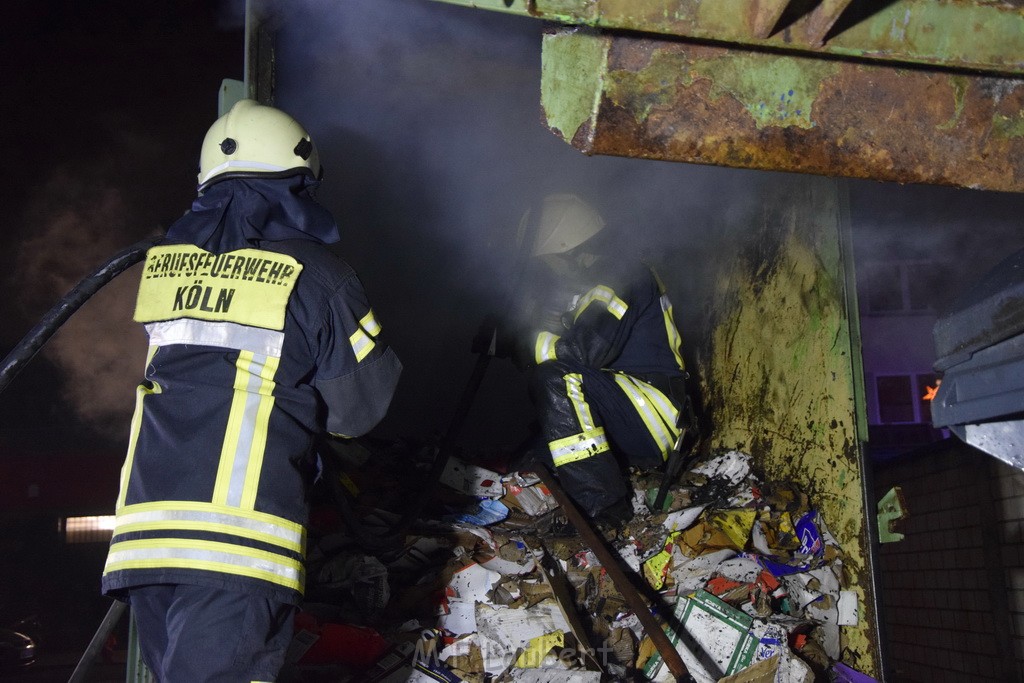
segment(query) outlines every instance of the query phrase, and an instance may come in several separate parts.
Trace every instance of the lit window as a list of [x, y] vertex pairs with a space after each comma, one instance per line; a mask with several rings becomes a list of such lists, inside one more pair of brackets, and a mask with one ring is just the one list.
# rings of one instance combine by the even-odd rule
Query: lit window
[[115, 523], [115, 515], [95, 516], [69, 517], [63, 520], [63, 530], [66, 543], [77, 543], [108, 542], [111, 538]]

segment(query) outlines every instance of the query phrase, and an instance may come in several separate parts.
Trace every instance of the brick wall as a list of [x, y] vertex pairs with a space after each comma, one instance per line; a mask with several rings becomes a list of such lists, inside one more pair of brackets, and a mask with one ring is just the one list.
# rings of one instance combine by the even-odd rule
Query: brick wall
[[900, 486], [910, 516], [899, 529], [906, 536], [901, 542], [881, 544], [878, 559], [881, 577], [882, 625], [888, 653], [890, 680], [899, 682], [1024, 681], [1024, 473], [953, 439], [949, 439], [875, 466], [875, 501], [894, 486]]

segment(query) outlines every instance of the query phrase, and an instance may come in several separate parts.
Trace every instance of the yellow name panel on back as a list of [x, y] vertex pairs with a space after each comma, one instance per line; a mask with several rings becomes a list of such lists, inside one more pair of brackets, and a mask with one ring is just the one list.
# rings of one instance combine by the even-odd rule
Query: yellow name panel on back
[[274, 330], [283, 330], [287, 303], [303, 265], [285, 254], [254, 249], [242, 249], [223, 254], [214, 254], [192, 245], [156, 246], [148, 250], [137, 298], [134, 320], [144, 323], [189, 318], [220, 322], [228, 322]]

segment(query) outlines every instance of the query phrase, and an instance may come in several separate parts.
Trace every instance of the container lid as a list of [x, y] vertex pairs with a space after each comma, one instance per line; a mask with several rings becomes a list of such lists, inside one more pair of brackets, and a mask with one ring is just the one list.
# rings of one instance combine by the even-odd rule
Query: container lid
[[932, 330], [937, 359], [934, 366], [936, 371], [942, 372], [969, 359], [977, 351], [1024, 332], [1024, 249], [1006, 259], [957, 299], [950, 312], [939, 318]]

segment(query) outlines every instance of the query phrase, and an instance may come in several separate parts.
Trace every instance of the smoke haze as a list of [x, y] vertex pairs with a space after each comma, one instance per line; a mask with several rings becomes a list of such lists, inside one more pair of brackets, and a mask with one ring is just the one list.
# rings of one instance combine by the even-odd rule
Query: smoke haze
[[[26, 223], [36, 228], [34, 235], [20, 244], [16, 258], [15, 281], [31, 285], [23, 289], [22, 305], [29, 320], [40, 317], [86, 275], [137, 238], [129, 221], [131, 211], [122, 189], [112, 186], [102, 170], [61, 169], [35, 191], [26, 211]], [[145, 356], [145, 336], [131, 318], [138, 267], [107, 285], [61, 328], [43, 351], [64, 373], [65, 381], [61, 397], [80, 419], [102, 434], [115, 438], [123, 436], [131, 413], [133, 394]]]
[[[338, 250], [357, 269], [406, 371], [383, 431], [419, 436], [444, 428], [471, 369], [470, 341], [484, 315], [501, 307], [514, 280], [515, 228], [525, 207], [551, 191], [576, 191], [589, 197], [605, 215], [616, 251], [642, 253], [663, 267], [686, 339], [699, 329], [704, 312], [685, 298], [690, 280], [701, 277], [701, 265], [757, 220], [761, 193], [791, 175], [580, 154], [542, 128], [540, 111], [541, 21], [419, 0], [281, 0], [277, 52], [277, 103], [311, 129], [327, 171], [320, 198], [337, 217], [344, 239]], [[38, 164], [56, 155], [26, 148], [0, 188], [11, 207], [21, 202], [19, 245], [0, 256], [17, 263], [16, 290], [28, 326], [90, 270], [161, 222], [165, 225], [189, 205], [201, 136], [215, 117], [216, 82], [241, 75], [242, 40], [236, 32], [230, 41], [214, 24], [240, 20], [241, 2], [224, 2], [215, 18], [192, 2], [190, 11], [205, 20], [174, 23], [165, 15], [131, 28], [138, 44], [96, 38], [109, 25], [85, 10], [66, 19], [75, 39], [61, 33], [61, 64], [79, 64], [78, 75], [66, 70], [33, 80], [32, 108], [5, 116], [22, 135], [31, 136], [41, 110], [63, 119], [53, 129], [87, 131], [57, 169]], [[858, 261], [956, 256], [959, 262], [946, 281], [952, 293], [1022, 244], [1022, 196], [854, 181], [849, 184]], [[144, 351], [142, 332], [130, 320], [136, 276], [130, 271], [109, 286], [68, 323], [44, 352], [67, 377], [59, 397], [99, 430], [123, 438]], [[516, 434], [527, 415], [520, 376], [506, 363], [492, 363], [484, 386], [506, 410], [475, 409], [471, 419], [482, 440], [497, 444]], [[84, 71], [129, 49], [134, 50], [114, 79]], [[60, 105], [77, 100], [97, 103], [82, 116]], [[166, 35], [168, 57], [155, 57], [153, 37]], [[28, 42], [32, 62], [42, 63], [44, 42]], [[18, 325], [5, 331], [12, 344]]]
[[[743, 225], [757, 200], [757, 188], [771, 174], [611, 157], [586, 157], [556, 138], [540, 124], [540, 69], [542, 22], [436, 3], [401, 0], [344, 0], [277, 3], [282, 22], [277, 51], [278, 103], [305, 124], [316, 138], [326, 170], [320, 195], [339, 220], [343, 235], [342, 254], [356, 267], [406, 369], [388, 421], [422, 434], [444, 425], [472, 364], [469, 343], [483, 315], [501, 306], [514, 279], [515, 230], [524, 208], [551, 191], [576, 191], [588, 197], [604, 213], [615, 251], [658, 255], [686, 248], [698, 254], [708, 241], [703, 236]], [[505, 363], [493, 363], [487, 379], [505, 394], [472, 420], [484, 438], [493, 442], [509, 431], [518, 377]]]

